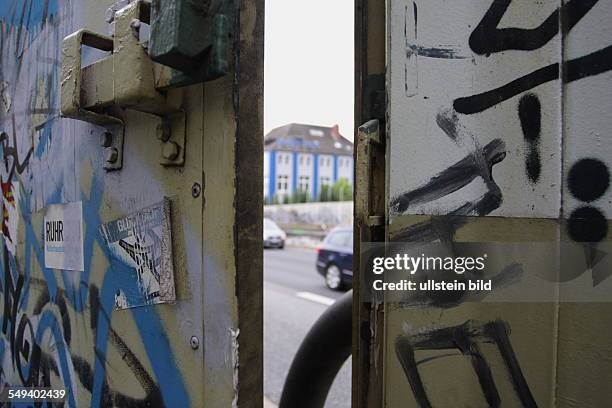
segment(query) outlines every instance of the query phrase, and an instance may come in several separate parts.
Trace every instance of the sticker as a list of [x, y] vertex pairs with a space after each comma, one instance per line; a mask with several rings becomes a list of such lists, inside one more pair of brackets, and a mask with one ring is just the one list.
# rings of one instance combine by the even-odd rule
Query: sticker
[[146, 305], [163, 303], [175, 300], [174, 275], [172, 257], [172, 246], [170, 216], [170, 200], [166, 198], [163, 201], [120, 219], [100, 225], [99, 229], [115, 262], [119, 262], [121, 268], [114, 267], [116, 273], [129, 273], [132, 285], [128, 284], [116, 289], [115, 296], [115, 309], [124, 309]]
[[46, 206], [43, 227], [45, 267], [49, 268], [80, 271], [84, 271], [83, 241], [82, 212], [82, 201], [63, 204], [52, 205]]

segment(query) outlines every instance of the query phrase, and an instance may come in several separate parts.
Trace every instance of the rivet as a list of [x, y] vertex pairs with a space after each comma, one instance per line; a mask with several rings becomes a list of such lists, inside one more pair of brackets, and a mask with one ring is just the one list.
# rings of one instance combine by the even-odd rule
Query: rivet
[[195, 182], [192, 186], [191, 190], [192, 194], [193, 197], [196, 198], [200, 196], [201, 192], [201, 186], [199, 183]]
[[198, 337], [194, 336], [192, 336], [190, 340], [191, 349], [196, 350], [199, 348], [199, 341]]

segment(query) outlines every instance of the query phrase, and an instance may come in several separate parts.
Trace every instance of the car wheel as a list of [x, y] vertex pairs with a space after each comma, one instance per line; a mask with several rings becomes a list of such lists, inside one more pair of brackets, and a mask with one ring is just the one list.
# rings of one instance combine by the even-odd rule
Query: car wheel
[[325, 278], [325, 282], [328, 288], [335, 290], [340, 290], [343, 284], [342, 279], [341, 271], [339, 267], [334, 264], [330, 264], [326, 269]]
[[283, 241], [281, 241], [281, 243], [279, 247], [279, 249], [284, 249], [285, 245], [285, 242]]

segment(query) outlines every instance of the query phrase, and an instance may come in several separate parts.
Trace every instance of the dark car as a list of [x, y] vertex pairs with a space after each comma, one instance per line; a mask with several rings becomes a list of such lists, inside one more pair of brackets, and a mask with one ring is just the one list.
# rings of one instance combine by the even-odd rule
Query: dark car
[[353, 230], [349, 227], [337, 227], [328, 234], [322, 243], [317, 249], [317, 256], [316, 267], [318, 272], [325, 277], [325, 283], [330, 289], [339, 290], [352, 286], [353, 270], [352, 264], [353, 254]]

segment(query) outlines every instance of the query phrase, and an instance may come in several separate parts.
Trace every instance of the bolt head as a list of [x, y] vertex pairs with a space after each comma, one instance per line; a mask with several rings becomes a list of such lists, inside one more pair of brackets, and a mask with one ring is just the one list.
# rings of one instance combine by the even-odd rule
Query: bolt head
[[114, 163], [117, 161], [118, 157], [118, 152], [117, 148], [109, 147], [105, 149], [105, 159], [107, 163]]
[[113, 137], [112, 133], [108, 132], [103, 132], [100, 137], [100, 145], [106, 148], [111, 147], [113, 139]]
[[170, 161], [174, 160], [178, 157], [179, 153], [179, 146], [174, 142], [170, 141], [163, 144], [162, 149], [162, 154], [163, 158]]
[[160, 123], [162, 124], [157, 125], [156, 132], [157, 138], [163, 142], [167, 142], [170, 138], [171, 134], [171, 128], [169, 124], [165, 123]]
[[195, 198], [199, 197], [201, 193], [201, 185], [197, 182], [192, 185], [191, 193], [192, 191], [192, 196]]
[[190, 340], [190, 342], [191, 348], [195, 350], [199, 348], [199, 341], [198, 337], [194, 336], [192, 336]]

